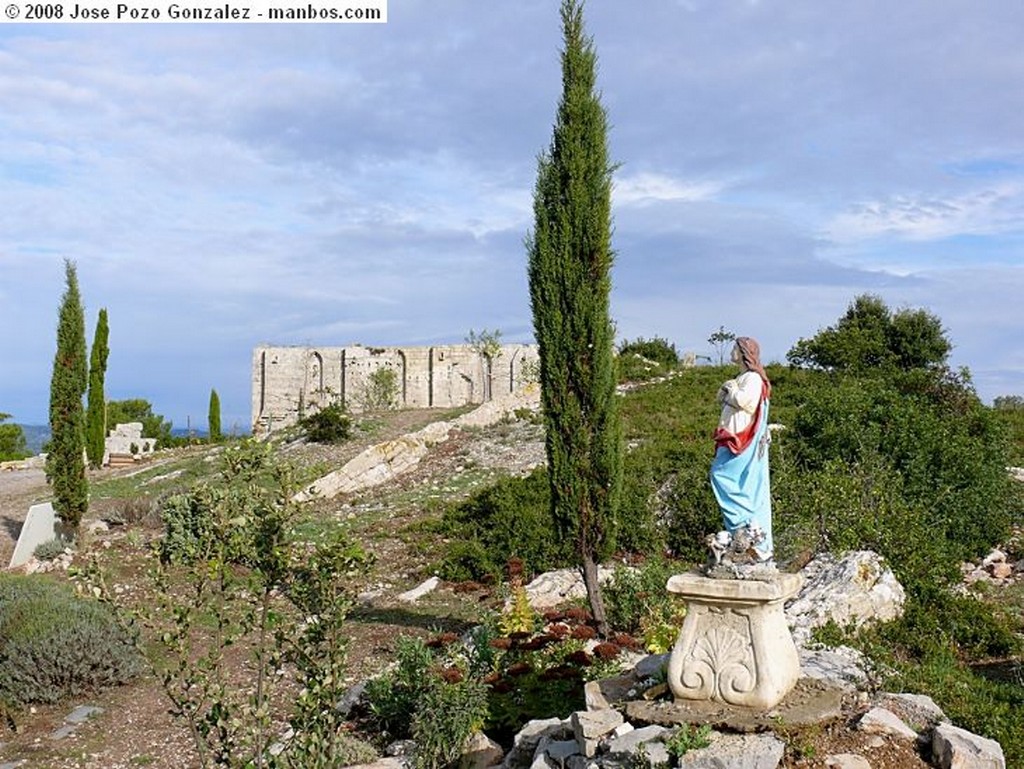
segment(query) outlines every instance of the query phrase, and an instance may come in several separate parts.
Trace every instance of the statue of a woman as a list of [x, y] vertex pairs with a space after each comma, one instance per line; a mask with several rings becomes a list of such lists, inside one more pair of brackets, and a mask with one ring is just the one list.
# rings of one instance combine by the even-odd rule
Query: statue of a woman
[[722, 405], [721, 417], [714, 434], [716, 450], [710, 473], [713, 490], [722, 512], [724, 529], [709, 542], [717, 560], [723, 552], [735, 556], [747, 554], [749, 562], [773, 565], [773, 548], [768, 447], [769, 442], [768, 419], [771, 385], [760, 361], [759, 343], [748, 337], [736, 338], [731, 360], [743, 369], [737, 378], [726, 381], [718, 391], [717, 399]]

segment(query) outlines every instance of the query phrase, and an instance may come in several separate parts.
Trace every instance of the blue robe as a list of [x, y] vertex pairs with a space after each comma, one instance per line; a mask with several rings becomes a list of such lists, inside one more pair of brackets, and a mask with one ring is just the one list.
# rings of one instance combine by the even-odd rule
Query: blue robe
[[710, 475], [713, 490], [723, 515], [724, 528], [732, 534], [744, 526], [755, 524], [765, 532], [766, 539], [755, 548], [763, 558], [770, 558], [774, 551], [771, 522], [770, 478], [768, 456], [768, 421], [769, 403], [766, 398], [762, 403], [757, 428], [752, 441], [741, 454], [734, 454], [725, 446], [718, 446], [711, 468]]

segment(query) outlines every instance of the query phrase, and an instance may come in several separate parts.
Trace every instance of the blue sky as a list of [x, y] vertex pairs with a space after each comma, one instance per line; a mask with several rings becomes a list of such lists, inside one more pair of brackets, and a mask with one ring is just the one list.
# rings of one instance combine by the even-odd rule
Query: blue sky
[[[523, 240], [529, 229], [537, 153], [548, 145], [560, 83], [557, 0], [482, 3], [465, 0], [390, 0], [385, 25], [0, 25], [0, 409], [27, 423], [45, 423], [64, 257], [77, 262], [90, 338], [101, 306], [110, 316], [109, 398], [145, 397], [177, 426], [204, 425], [210, 387], [219, 389], [225, 428], [249, 426], [250, 352], [257, 343], [413, 345], [462, 341], [469, 329], [500, 329], [508, 342], [531, 339]], [[953, 363], [969, 366], [982, 397], [1024, 392], [1024, 7], [1016, 0], [861, 0], [648, 0], [637, 4], [591, 0], [585, 13], [600, 59], [599, 81], [611, 125], [610, 150], [615, 161], [613, 315], [621, 338], [664, 336], [682, 349], [708, 354], [707, 336], [720, 326], [760, 339], [766, 358], [780, 360], [797, 339], [835, 321], [857, 293], [878, 293], [894, 307], [923, 307], [940, 315], [954, 345]]]

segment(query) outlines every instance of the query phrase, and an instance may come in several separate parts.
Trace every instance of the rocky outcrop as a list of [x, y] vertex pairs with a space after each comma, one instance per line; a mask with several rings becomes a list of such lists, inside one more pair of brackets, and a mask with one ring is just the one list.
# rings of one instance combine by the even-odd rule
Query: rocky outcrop
[[349, 461], [342, 467], [320, 478], [293, 496], [295, 502], [304, 502], [318, 498], [329, 499], [343, 493], [353, 493], [389, 482], [413, 468], [426, 456], [432, 446], [446, 442], [452, 429], [475, 428], [493, 424], [521, 409], [535, 409], [539, 407], [539, 389], [534, 386], [522, 389], [513, 394], [487, 402], [473, 410], [452, 420], [435, 422], [415, 432], [371, 446]]
[[821, 554], [808, 563], [802, 572], [807, 580], [798, 595], [785, 609], [794, 639], [798, 646], [805, 646], [809, 641], [813, 630], [832, 621], [841, 628], [853, 627], [858, 628], [869, 623], [890, 621], [901, 616], [906, 597], [903, 588], [879, 555], [870, 551], [855, 551], [838, 558], [829, 554]]

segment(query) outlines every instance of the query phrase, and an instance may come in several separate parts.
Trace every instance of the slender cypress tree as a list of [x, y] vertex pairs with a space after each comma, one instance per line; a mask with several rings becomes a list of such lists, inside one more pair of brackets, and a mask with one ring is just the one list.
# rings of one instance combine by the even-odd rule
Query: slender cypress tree
[[546, 443], [553, 512], [559, 535], [573, 539], [598, 631], [607, 636], [608, 626], [598, 581], [597, 560], [613, 548], [615, 519], [622, 476], [621, 434], [615, 392], [614, 329], [609, 315], [610, 271], [614, 257], [611, 247], [611, 183], [613, 168], [608, 161], [606, 144], [607, 118], [595, 88], [596, 58], [592, 39], [585, 35], [581, 0], [563, 0], [561, 7], [564, 41], [561, 59], [563, 87], [550, 148], [540, 156], [534, 198], [535, 228], [527, 243], [529, 257], [528, 276], [536, 340], [539, 348], [542, 403], [546, 424]]
[[221, 426], [221, 414], [219, 397], [216, 389], [211, 389], [209, 402], [208, 423], [209, 440], [212, 442], [218, 442], [222, 439]]
[[47, 477], [53, 487], [55, 512], [64, 523], [76, 531], [88, 506], [84, 453], [84, 418], [82, 400], [86, 390], [87, 378], [86, 349], [84, 319], [75, 264], [65, 259], [66, 289], [60, 306], [57, 334], [57, 347], [52, 371], [49, 414], [51, 438], [46, 464]]
[[104, 454], [106, 429], [105, 376], [109, 351], [108, 341], [109, 333], [107, 311], [104, 307], [99, 313], [90, 355], [89, 380], [86, 419], [86, 451], [90, 466], [95, 468], [101, 466]]

